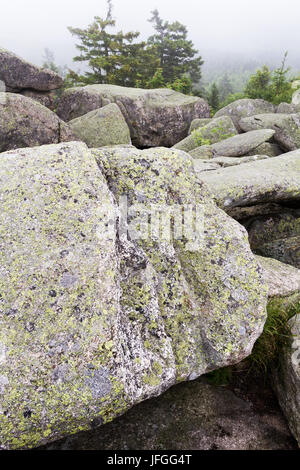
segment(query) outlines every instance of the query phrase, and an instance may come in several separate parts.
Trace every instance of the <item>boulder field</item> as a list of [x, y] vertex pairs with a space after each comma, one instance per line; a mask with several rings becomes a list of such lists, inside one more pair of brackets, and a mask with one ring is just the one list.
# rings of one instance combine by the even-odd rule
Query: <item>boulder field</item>
[[[193, 381], [206, 374], [224, 367], [237, 365], [251, 354], [254, 344], [262, 334], [271, 304], [294, 312], [288, 323], [290, 341], [277, 359], [281, 368], [272, 367], [272, 383], [292, 434], [299, 443], [299, 424], [300, 206], [300, 116], [296, 89], [292, 104], [282, 103], [277, 107], [263, 100], [241, 99], [218, 111], [213, 118], [205, 100], [166, 89], [144, 90], [108, 85], [92, 85], [67, 89], [61, 95], [56, 113], [47, 108], [47, 94], [63, 85], [61, 79], [52, 72], [38, 68], [0, 48], [0, 80], [5, 84], [0, 96], [0, 449], [27, 449], [45, 445], [79, 432], [92, 430], [113, 420], [143, 401], [159, 396], [178, 383]], [[255, 417], [245, 404], [201, 380], [186, 388], [196, 390], [205, 398], [208, 412], [215, 424], [202, 429], [202, 448], [223, 447], [250, 448], [258, 435], [268, 448], [272, 448], [264, 424], [254, 425]], [[235, 410], [248, 415], [228, 427], [235, 426], [233, 441], [213, 443], [212, 438], [220, 423], [225, 423], [224, 407], [231, 400]], [[237, 428], [245, 430], [249, 424], [252, 434], [238, 439]], [[222, 403], [217, 419], [211, 403]]]

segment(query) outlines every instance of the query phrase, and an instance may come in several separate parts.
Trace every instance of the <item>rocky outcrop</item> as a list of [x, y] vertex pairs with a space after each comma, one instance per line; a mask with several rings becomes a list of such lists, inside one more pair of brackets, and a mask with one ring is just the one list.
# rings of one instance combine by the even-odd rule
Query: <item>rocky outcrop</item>
[[253, 131], [243, 134], [237, 135], [216, 143], [211, 146], [214, 156], [235, 157], [244, 156], [249, 152], [256, 149], [257, 147], [271, 139], [275, 133], [275, 131], [268, 129], [261, 130]]
[[284, 152], [281, 149], [278, 145], [273, 143], [265, 142], [260, 145], [246, 154], [246, 156], [261, 155], [265, 155], [270, 157], [274, 157], [278, 156]]
[[265, 113], [275, 113], [275, 106], [268, 102], [261, 99], [248, 99], [244, 98], [233, 102], [218, 111], [214, 116], [215, 118], [226, 115], [232, 119], [238, 130], [242, 130], [240, 129], [239, 122], [242, 118]]
[[300, 314], [298, 313], [289, 320], [288, 324], [290, 332], [290, 338], [289, 343], [282, 352], [280, 358], [280, 364], [279, 368], [273, 371], [273, 383], [274, 389], [277, 395], [280, 406], [286, 416], [291, 431], [300, 446]]
[[251, 162], [259, 160], [268, 159], [268, 156], [260, 155], [254, 155], [247, 157], [216, 157], [213, 159], [207, 159], [203, 158], [203, 159], [199, 158], [194, 160], [194, 167], [196, 172], [202, 171], [219, 169], [220, 168], [224, 168]]
[[22, 95], [9, 93], [0, 93], [0, 152], [18, 148], [39, 146], [40, 145], [76, 140], [67, 124], [60, 120], [57, 115], [39, 103]]
[[266, 215], [259, 215], [249, 218], [244, 224], [248, 231], [249, 235], [249, 240], [252, 250], [256, 253], [265, 256], [271, 257], [300, 269], [300, 209], [295, 208], [281, 207], [280, 212], [270, 213]]
[[47, 91], [56, 89], [61, 87], [63, 82], [62, 78], [57, 74], [49, 70], [39, 68], [31, 64], [14, 54], [0, 47], [0, 80], [5, 83], [6, 87], [14, 91], [20, 91], [26, 89], [30, 89], [40, 91]]
[[130, 132], [127, 124], [119, 108], [114, 102], [101, 108], [86, 114], [73, 120], [68, 123], [74, 134], [74, 135], [87, 144], [89, 148], [125, 144], [131, 144]]
[[169, 89], [156, 89], [148, 90], [122, 87], [114, 85], [89, 85], [84, 87], [72, 88], [65, 91], [60, 100], [57, 113], [65, 122], [111, 103], [117, 103], [129, 127], [133, 144], [138, 147], [172, 146], [187, 136], [190, 124], [194, 118], [210, 117], [209, 105], [202, 99], [197, 97], [187, 96]]
[[222, 117], [210, 120], [208, 123], [192, 131], [190, 135], [181, 141], [176, 144], [173, 148], [189, 152], [204, 144], [213, 144], [233, 136], [237, 134], [237, 131], [234, 125], [232, 120], [227, 116]]
[[44, 106], [54, 111], [56, 100], [55, 96], [53, 92], [44, 92], [32, 90], [25, 90], [21, 92], [22, 95], [30, 98], [36, 101], [37, 101]]
[[294, 105], [299, 106], [300, 104], [300, 89], [298, 89], [298, 91], [297, 89], [293, 95], [292, 100], [292, 105]]
[[294, 267], [271, 258], [256, 256], [257, 261], [259, 262], [263, 269], [263, 274], [265, 281], [268, 286], [268, 294], [269, 298], [277, 297], [282, 298], [292, 296], [295, 294], [300, 294], [300, 270]]
[[195, 130], [204, 126], [210, 122], [211, 120], [211, 118], [196, 118], [198, 119], [194, 119], [191, 123], [188, 134], [190, 134]]
[[[133, 148], [115, 148], [92, 151], [107, 179], [108, 186], [90, 151], [84, 143], [66, 143], [27, 149], [21, 149], [1, 154], [0, 181], [1, 194], [0, 233], [0, 271], [2, 320], [0, 334], [1, 359], [0, 440], [2, 448], [29, 448], [110, 421], [138, 402], [159, 394], [177, 382], [193, 379], [206, 372], [239, 361], [249, 354], [264, 325], [267, 294], [260, 267], [250, 250], [245, 229], [214, 205], [204, 185], [197, 184], [194, 174], [192, 158], [181, 152], [162, 149], [139, 151]], [[183, 237], [180, 223], [173, 237], [169, 237], [170, 219], [165, 219], [169, 208], [198, 208], [201, 213], [192, 231], [187, 211]], [[148, 217], [150, 210], [153, 219], [151, 238], [146, 236], [144, 214]], [[128, 218], [124, 217], [124, 193], [128, 196]], [[164, 214], [159, 235], [157, 211]]]
[[245, 131], [249, 131], [261, 129], [271, 129], [275, 130], [274, 139], [284, 150], [297, 150], [300, 146], [300, 114], [280, 114], [263, 114], [241, 119], [239, 123], [240, 127]]
[[235, 166], [201, 174], [201, 178], [207, 184], [214, 195], [219, 206], [226, 210], [236, 207], [250, 206], [258, 203], [300, 201], [300, 151], [298, 150], [276, 157]]

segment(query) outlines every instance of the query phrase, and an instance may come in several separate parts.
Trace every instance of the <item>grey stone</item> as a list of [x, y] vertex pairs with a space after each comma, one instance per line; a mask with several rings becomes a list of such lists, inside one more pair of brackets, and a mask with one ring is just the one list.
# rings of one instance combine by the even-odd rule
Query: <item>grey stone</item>
[[18, 94], [6, 93], [0, 93], [0, 152], [23, 147], [32, 147], [47, 144], [76, 140], [76, 138], [67, 124], [60, 120], [56, 114], [36, 101]]
[[298, 88], [298, 91], [297, 89], [293, 95], [292, 100], [292, 104], [298, 106], [300, 105], [300, 91]]
[[0, 80], [4, 82], [6, 86], [14, 90], [31, 89], [42, 91], [47, 91], [59, 88], [62, 86], [63, 82], [62, 78], [57, 74], [50, 70], [39, 68], [27, 62], [13, 53], [1, 48], [0, 49]]
[[[250, 249], [245, 229], [216, 206], [205, 186], [197, 183], [192, 158], [183, 152], [163, 148], [143, 151], [128, 147], [90, 151], [84, 143], [74, 142], [63, 144], [16, 150], [1, 154], [0, 179], [1, 197], [0, 230], [0, 268], [1, 310], [10, 313], [3, 316], [0, 332], [0, 342], [4, 347], [0, 356], [1, 375], [9, 379], [0, 398], [0, 409], [4, 410], [0, 422], [0, 445], [2, 449], [31, 448], [110, 421], [141, 401], [162, 393], [172, 385], [221, 367], [238, 362], [250, 354], [254, 343], [262, 331], [266, 317], [267, 289], [262, 277], [262, 271]], [[202, 217], [194, 232], [176, 237], [160, 236], [154, 231], [151, 238], [127, 238], [126, 231], [137, 235], [143, 224], [139, 215], [136, 221], [135, 210], [148, 212], [153, 206], [165, 216], [169, 206], [177, 208], [200, 206]], [[126, 224], [121, 218], [120, 233], [115, 232], [121, 208], [116, 205], [124, 194], [128, 196], [129, 216]], [[162, 219], [162, 229], [167, 229], [168, 219]], [[28, 330], [28, 322], [35, 326]], [[103, 170], [110, 187], [102, 175]]]
[[268, 102], [261, 99], [249, 99], [245, 98], [236, 101], [219, 110], [213, 117], [216, 118], [221, 116], [228, 115], [232, 119], [238, 130], [242, 130], [240, 129], [239, 122], [242, 118], [247, 117], [258, 114], [265, 113], [271, 113], [275, 112], [275, 106]]
[[197, 118], [192, 121], [189, 129], [188, 134], [191, 134], [192, 132], [193, 131], [204, 126], [210, 122], [211, 120], [211, 118]]
[[131, 144], [130, 132], [127, 124], [119, 108], [114, 102], [110, 104], [90, 112], [80, 117], [76, 118], [68, 123], [73, 132], [77, 137], [88, 145], [88, 147], [99, 147], [123, 144], [122, 145]]
[[237, 134], [236, 129], [231, 119], [227, 116], [222, 116], [222, 117], [210, 120], [209, 123], [195, 130], [187, 137], [172, 147], [174, 148], [188, 152], [195, 149], [200, 146], [213, 144], [233, 136]]
[[248, 131], [260, 129], [271, 129], [275, 130], [274, 139], [284, 150], [297, 150], [300, 146], [300, 114], [279, 114], [274, 113], [272, 114], [262, 114], [242, 119], [240, 122], [240, 126], [244, 131]]
[[261, 130], [251, 131], [244, 134], [237, 135], [229, 138], [220, 142], [216, 143], [211, 146], [213, 151], [214, 156], [236, 157], [243, 156], [252, 150], [256, 149], [260, 145], [265, 142], [271, 139], [275, 133], [275, 131], [268, 129], [263, 129]]
[[207, 184], [214, 195], [219, 206], [226, 210], [238, 206], [248, 206], [259, 203], [287, 201], [300, 201], [300, 150], [272, 158], [243, 164], [228, 168], [224, 168], [201, 175], [201, 179]]
[[298, 313], [289, 320], [290, 340], [288, 345], [281, 354], [280, 361], [280, 367], [273, 371], [273, 379], [274, 389], [277, 395], [281, 407], [287, 419], [291, 431], [300, 446], [300, 314]]
[[83, 87], [72, 88], [65, 91], [60, 100], [57, 113], [66, 122], [110, 103], [117, 103], [129, 127], [133, 144], [138, 147], [172, 146], [187, 136], [190, 124], [194, 118], [210, 117], [209, 105], [201, 98], [184, 95], [169, 89], [147, 89], [131, 88], [103, 84], [105, 85], [90, 85]]
[[249, 152], [248, 152], [246, 156], [259, 155], [263, 155], [271, 157], [275, 157], [278, 156], [284, 152], [281, 149], [278, 145], [273, 143], [265, 142]]
[[262, 267], [265, 281], [268, 286], [268, 294], [269, 298], [278, 297], [287, 297], [295, 294], [300, 293], [300, 270], [292, 266], [286, 264], [274, 259], [258, 256], [256, 258]]

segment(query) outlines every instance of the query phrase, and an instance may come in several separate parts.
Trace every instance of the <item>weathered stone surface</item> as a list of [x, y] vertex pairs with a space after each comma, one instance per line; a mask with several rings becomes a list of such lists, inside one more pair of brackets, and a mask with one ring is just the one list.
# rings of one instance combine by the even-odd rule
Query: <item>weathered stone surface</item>
[[272, 240], [264, 243], [255, 249], [256, 253], [267, 257], [271, 257], [296, 267], [300, 269], [300, 235], [293, 236], [279, 239]]
[[188, 152], [200, 146], [213, 144], [233, 136], [237, 134], [237, 131], [234, 125], [232, 120], [227, 116], [222, 116], [222, 117], [210, 120], [209, 123], [195, 130], [187, 137], [172, 147], [174, 148]]
[[37, 101], [44, 106], [52, 110], [54, 110], [55, 106], [55, 97], [53, 92], [44, 92], [32, 90], [25, 90], [21, 92], [22, 95], [30, 98], [36, 101]]
[[[250, 250], [246, 230], [214, 205], [205, 187], [196, 183], [192, 158], [182, 152], [160, 149], [141, 151], [130, 148], [92, 151], [107, 178], [113, 197], [88, 148], [81, 142], [12, 151], [1, 155], [0, 176], [1, 199], [0, 226], [0, 262], [1, 322], [0, 335], [1, 357], [0, 372], [5, 393], [0, 394], [0, 442], [2, 448], [25, 448], [32, 447], [108, 422], [142, 400], [158, 395], [177, 382], [193, 379], [206, 372], [239, 361], [249, 354], [256, 339], [261, 333], [266, 316], [267, 293], [260, 267]], [[166, 206], [202, 205], [205, 231], [196, 224], [197, 229], [193, 236], [177, 237], [173, 240], [154, 231], [151, 238], [136, 236], [143, 227], [143, 221], [135, 219], [135, 210], [148, 212], [154, 206], [166, 215]], [[114, 229], [119, 209], [115, 205], [124, 194], [128, 196], [130, 237], [126, 236], [126, 224], [122, 218], [118, 238]], [[161, 227], [166, 231], [167, 225], [163, 219]]]
[[73, 132], [77, 137], [88, 145], [88, 147], [99, 147], [115, 145], [131, 144], [130, 132], [127, 124], [119, 108], [115, 103], [112, 103], [103, 107], [88, 113], [71, 121], [68, 123]]
[[187, 96], [169, 89], [156, 89], [148, 90], [110, 85], [87, 85], [89, 86], [67, 89], [61, 98], [57, 112], [64, 121], [68, 121], [101, 107], [112, 102], [118, 105], [129, 127], [133, 144], [138, 147], [147, 147], [164, 146], [169, 147], [186, 137], [191, 121], [196, 118], [210, 117], [209, 105], [202, 98]]
[[280, 361], [280, 367], [273, 372], [274, 384], [274, 389], [277, 395], [281, 408], [286, 416], [291, 431], [300, 446], [300, 312], [289, 320], [290, 338], [290, 343], [281, 354]]
[[[46, 450], [155, 450], [161, 449], [188, 450], [276, 450], [297, 449], [297, 445], [290, 434], [286, 421], [282, 415], [270, 390], [265, 390], [263, 379], [255, 386], [246, 386], [250, 393], [245, 398], [236, 384], [233, 391], [223, 386], [215, 386], [210, 384], [203, 378], [194, 381], [177, 385], [173, 387], [161, 396], [147, 401], [136, 406], [127, 413], [113, 422], [94, 430], [72, 436], [47, 446]], [[257, 407], [259, 400], [269, 405]], [[258, 400], [252, 399], [260, 393]]]
[[247, 206], [258, 203], [288, 201], [300, 201], [300, 150], [272, 158], [253, 162], [218, 170], [201, 175], [201, 177], [208, 186], [214, 195], [219, 206], [225, 209], [240, 206]]
[[59, 119], [57, 115], [36, 101], [18, 94], [4, 93], [0, 93], [0, 152], [6, 151], [12, 149], [26, 147], [30, 147], [66, 141], [76, 140], [68, 125]]
[[247, 117], [258, 114], [265, 113], [271, 113], [275, 112], [275, 106], [268, 102], [261, 99], [241, 99], [234, 102], [219, 110], [213, 117], [216, 118], [221, 116], [228, 115], [232, 119], [238, 130], [240, 131], [239, 122], [242, 118]]
[[216, 143], [211, 146], [213, 151], [214, 156], [236, 157], [243, 156], [252, 150], [256, 149], [260, 145], [265, 142], [271, 139], [275, 133], [275, 131], [268, 129], [263, 129], [261, 130], [251, 131], [244, 134], [236, 135], [220, 142]]
[[198, 119], [194, 119], [191, 123], [188, 134], [191, 134], [191, 132], [199, 128], [204, 126], [210, 122], [211, 120], [211, 118], [196, 118]]
[[266, 155], [252, 155], [254, 156], [238, 157], [217, 157], [213, 158], [212, 162], [220, 164], [221, 167], [227, 167], [244, 164], [244, 163], [248, 163], [254, 161], [267, 159], [270, 158]]
[[221, 167], [222, 166], [218, 163], [213, 162], [212, 160], [196, 159], [194, 161], [194, 168], [195, 172], [200, 173], [204, 171], [208, 171], [215, 170]]
[[268, 241], [284, 238], [288, 238], [292, 236], [300, 235], [300, 209], [288, 208], [282, 207], [280, 213], [261, 215], [251, 218], [247, 223], [247, 228], [249, 235], [249, 240], [253, 249], [260, 247], [263, 244]]
[[194, 161], [194, 167], [196, 172], [200, 172], [210, 170], [216, 170], [216, 169], [229, 167], [258, 160], [270, 158], [262, 155], [258, 155], [256, 156], [236, 158], [238, 157], [231, 158], [229, 157], [217, 157], [213, 159], [195, 158]]
[[257, 261], [259, 262], [263, 269], [263, 273], [265, 281], [268, 286], [268, 294], [269, 298], [276, 297], [287, 297], [295, 294], [300, 293], [300, 270], [292, 266], [283, 263], [275, 259], [258, 256], [256, 256]]
[[213, 151], [211, 146], [209, 145], [205, 145], [198, 147], [188, 152], [193, 158], [198, 159], [209, 159], [213, 158]]
[[300, 209], [282, 207], [281, 212], [273, 214], [255, 216], [247, 220], [244, 224], [249, 234], [249, 240], [252, 251], [263, 256], [268, 256], [300, 268]]
[[275, 157], [283, 153], [283, 152], [280, 147], [276, 144], [265, 142], [249, 152], [248, 152], [246, 156], [259, 155], [263, 155], [271, 157]]
[[17, 90], [27, 89], [31, 89], [43, 91], [47, 91], [59, 88], [62, 86], [63, 82], [62, 78], [57, 74], [50, 70], [39, 68], [31, 64], [14, 54], [0, 47], [0, 78], [9, 88]]
[[298, 89], [293, 95], [292, 100], [292, 104], [298, 106], [300, 105], [300, 90]]
[[283, 102], [278, 105], [277, 108], [276, 112], [282, 114], [294, 114], [298, 112], [300, 112], [300, 103], [299, 105], [291, 104]]
[[271, 129], [275, 130], [274, 139], [284, 150], [297, 150], [300, 146], [300, 114], [272, 114], [262, 114], [242, 119], [239, 124], [244, 131], [251, 131], [259, 129]]
[[238, 207], [234, 207], [226, 209], [226, 211], [230, 216], [239, 221], [249, 220], [252, 217], [257, 216], [274, 214], [282, 212], [283, 208], [280, 204], [273, 203], [269, 202], [270, 203], [259, 203], [252, 206]]

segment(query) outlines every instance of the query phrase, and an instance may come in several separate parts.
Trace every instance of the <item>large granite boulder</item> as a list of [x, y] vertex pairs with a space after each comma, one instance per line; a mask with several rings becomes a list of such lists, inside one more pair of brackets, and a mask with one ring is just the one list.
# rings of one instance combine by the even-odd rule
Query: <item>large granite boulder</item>
[[31, 64], [14, 54], [0, 47], [0, 80], [5, 83], [6, 87], [14, 91], [19, 91], [25, 89], [31, 89], [41, 91], [47, 91], [59, 88], [62, 86], [63, 82], [62, 78], [57, 74], [50, 70], [39, 68]]
[[263, 274], [265, 281], [268, 286], [268, 295], [269, 299], [276, 298], [280, 298], [278, 299], [293, 297], [296, 295], [300, 294], [300, 270], [294, 267], [274, 259], [260, 256], [256, 256], [257, 261], [259, 262], [263, 270]]
[[226, 210], [240, 206], [248, 206], [260, 203], [272, 202], [295, 202], [300, 200], [300, 150], [281, 155], [277, 157], [252, 162], [201, 174], [201, 179], [207, 184], [214, 195], [218, 205]]
[[290, 332], [290, 338], [289, 343], [281, 354], [280, 359], [280, 364], [279, 368], [273, 371], [273, 386], [278, 398], [279, 403], [287, 419], [290, 428], [300, 447], [300, 312], [300, 300], [299, 298], [298, 307], [298, 313], [289, 320], [288, 325]]
[[[6, 152], [0, 156], [1, 219], [0, 224], [0, 301], [1, 309], [0, 350], [0, 448], [29, 448], [108, 422], [142, 400], [158, 395], [177, 382], [193, 379], [208, 371], [239, 361], [249, 354], [264, 325], [266, 314], [267, 291], [260, 267], [250, 250], [245, 229], [215, 206], [205, 186], [196, 183], [192, 158], [182, 152], [160, 149], [141, 151], [128, 147], [92, 151], [109, 184], [109, 188], [90, 150], [82, 143], [67, 143]], [[143, 214], [148, 218], [150, 210], [152, 215], [151, 233], [147, 231]], [[192, 223], [191, 209], [201, 215]], [[184, 233], [181, 233], [183, 208], [185, 216]], [[174, 218], [166, 218], [170, 209], [175, 210]], [[175, 233], [169, 234], [174, 223]]]
[[88, 145], [88, 147], [100, 147], [114, 145], [131, 144], [131, 141], [129, 128], [119, 108], [114, 102], [99, 109], [90, 112], [80, 117], [76, 118], [68, 123], [74, 134], [77, 137]]
[[292, 105], [294, 105], [299, 106], [300, 104], [300, 89], [298, 89], [298, 91], [297, 89], [293, 95], [292, 100]]
[[291, 104], [283, 102], [277, 106], [277, 108], [276, 112], [282, 114], [294, 114], [300, 111], [300, 104], [296, 105], [297, 104]]
[[228, 138], [222, 141], [216, 143], [211, 146], [213, 151], [213, 156], [235, 157], [244, 156], [249, 152], [254, 150], [262, 144], [268, 141], [272, 138], [275, 133], [272, 129], [263, 129], [261, 130], [251, 131], [244, 134], [236, 135]]
[[268, 285], [270, 302], [273, 310], [288, 312], [292, 317], [288, 322], [285, 333], [286, 343], [282, 345], [279, 355], [279, 361], [273, 364], [271, 374], [272, 384], [281, 408], [285, 415], [291, 431], [300, 446], [300, 270], [270, 258], [257, 257], [258, 262], [260, 263], [263, 269], [263, 276]]
[[294, 266], [300, 269], [300, 209], [292, 208], [282, 207], [280, 212], [271, 213], [264, 215], [258, 215], [251, 217], [243, 223], [249, 234], [249, 241], [253, 252], [265, 256], [271, 257]]
[[239, 126], [239, 122], [242, 118], [247, 117], [258, 114], [267, 113], [274, 113], [276, 109], [274, 105], [268, 102], [261, 99], [251, 99], [245, 98], [243, 99], [237, 100], [221, 109], [214, 115], [215, 118], [226, 115], [232, 119], [238, 130], [242, 130]]
[[191, 122], [190, 127], [188, 133], [189, 134], [193, 133], [191, 132], [193, 131], [204, 126], [210, 122], [212, 118], [196, 118]]
[[300, 146], [300, 114], [284, 114], [274, 113], [272, 114], [261, 114], [241, 119], [239, 123], [240, 127], [246, 132], [261, 129], [271, 129], [275, 130], [274, 139], [284, 150], [297, 150]]
[[32, 147], [45, 144], [56, 143], [67, 141], [76, 140], [68, 125], [59, 119], [57, 115], [39, 103], [27, 97], [18, 94], [8, 93], [0, 93], [0, 152], [6, 151], [12, 149], [26, 147]]
[[199, 127], [191, 132], [191, 134], [184, 139], [172, 147], [174, 148], [188, 152], [189, 152], [200, 146], [213, 144], [233, 136], [237, 134], [237, 131], [234, 125], [232, 120], [227, 116], [222, 116], [222, 117], [210, 120], [208, 123], [203, 126]]
[[172, 146], [187, 136], [190, 124], [193, 119], [210, 116], [209, 106], [202, 98], [184, 95], [169, 89], [157, 89], [147, 90], [136, 88], [130, 88], [103, 84], [105, 85], [89, 85], [84, 87], [72, 88], [65, 91], [60, 100], [57, 113], [65, 122], [111, 103], [117, 103], [129, 127], [133, 144], [138, 147]]
[[276, 144], [268, 142], [265, 142], [260, 145], [254, 149], [248, 152], [245, 156], [261, 155], [265, 155], [271, 157], [275, 157], [281, 155], [283, 152], [280, 147]]

